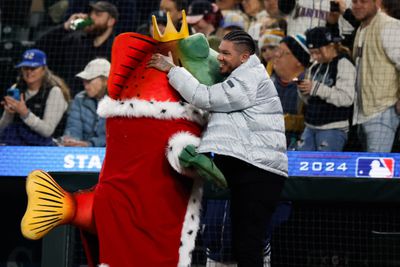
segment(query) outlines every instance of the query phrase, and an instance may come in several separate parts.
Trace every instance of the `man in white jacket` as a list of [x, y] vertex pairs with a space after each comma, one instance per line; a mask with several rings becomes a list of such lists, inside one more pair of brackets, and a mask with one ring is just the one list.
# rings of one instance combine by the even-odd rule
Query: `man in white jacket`
[[154, 54], [147, 67], [153, 67], [168, 73], [169, 82], [181, 95], [184, 99], [197, 107], [210, 112], [210, 118], [197, 152], [209, 155], [225, 175], [231, 192], [231, 209], [233, 244], [234, 256], [239, 266], [250, 266], [259, 267], [263, 266], [263, 251], [265, 244], [266, 229], [281, 193], [288, 170], [288, 165], [282, 106], [275, 88], [265, 69], [255, 54], [255, 44], [250, 35], [243, 31], [233, 31], [224, 36], [219, 48], [220, 53], [217, 58], [220, 63], [220, 73], [228, 77], [222, 82], [209, 86], [202, 84], [185, 69], [174, 65], [171, 55]]

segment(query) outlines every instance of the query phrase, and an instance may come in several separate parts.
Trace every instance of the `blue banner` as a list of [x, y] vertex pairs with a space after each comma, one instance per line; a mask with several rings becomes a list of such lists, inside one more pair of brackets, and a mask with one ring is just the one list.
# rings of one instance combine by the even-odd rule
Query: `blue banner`
[[[322, 177], [381, 178], [400, 178], [400, 154], [396, 153], [371, 153], [349, 152], [304, 152], [288, 151], [289, 163], [289, 176], [318, 177]], [[73, 172], [99, 172], [104, 158], [105, 152], [105, 148], [60, 147], [36, 147], [0, 146], [0, 176], [25, 176], [35, 169], [41, 169], [46, 171]]]

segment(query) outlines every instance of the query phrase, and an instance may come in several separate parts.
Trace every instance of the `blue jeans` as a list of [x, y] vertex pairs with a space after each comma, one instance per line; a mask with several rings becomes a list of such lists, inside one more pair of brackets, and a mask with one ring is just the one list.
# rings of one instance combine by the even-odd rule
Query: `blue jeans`
[[394, 105], [372, 119], [366, 122], [359, 125], [358, 130], [359, 135], [363, 145], [366, 152], [391, 152], [397, 128], [399, 124], [399, 116], [396, 114]]
[[301, 137], [301, 139], [298, 143], [296, 150], [301, 151], [342, 151], [344, 146], [347, 141], [347, 132], [341, 130], [335, 129], [323, 130], [313, 129], [306, 127]]

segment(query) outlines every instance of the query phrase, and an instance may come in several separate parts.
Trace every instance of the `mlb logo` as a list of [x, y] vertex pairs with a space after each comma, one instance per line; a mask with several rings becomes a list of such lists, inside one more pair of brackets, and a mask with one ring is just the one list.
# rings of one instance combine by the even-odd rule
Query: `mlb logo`
[[356, 172], [356, 177], [361, 177], [382, 178], [392, 178], [394, 174], [394, 164], [395, 162], [393, 158], [370, 157], [361, 157], [357, 159]]

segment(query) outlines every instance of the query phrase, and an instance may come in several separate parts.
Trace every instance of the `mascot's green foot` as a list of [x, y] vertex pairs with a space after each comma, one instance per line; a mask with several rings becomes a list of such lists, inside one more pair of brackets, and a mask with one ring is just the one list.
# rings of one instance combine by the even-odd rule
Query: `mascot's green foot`
[[202, 154], [196, 152], [196, 148], [192, 145], [187, 145], [183, 150], [179, 156], [180, 163], [182, 167], [187, 168], [194, 168], [199, 175], [204, 178], [208, 180], [213, 182], [222, 188], [226, 188], [227, 184], [226, 180], [223, 174], [214, 163], [212, 159]]

